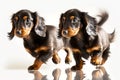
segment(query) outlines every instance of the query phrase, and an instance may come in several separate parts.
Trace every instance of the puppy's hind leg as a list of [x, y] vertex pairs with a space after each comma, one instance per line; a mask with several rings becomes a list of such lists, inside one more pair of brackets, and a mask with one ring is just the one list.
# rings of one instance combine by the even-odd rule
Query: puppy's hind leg
[[107, 49], [102, 52], [97, 54], [98, 55], [94, 55], [91, 59], [91, 63], [94, 65], [103, 65], [106, 61], [108, 58], [110, 52], [109, 51], [109, 46]]

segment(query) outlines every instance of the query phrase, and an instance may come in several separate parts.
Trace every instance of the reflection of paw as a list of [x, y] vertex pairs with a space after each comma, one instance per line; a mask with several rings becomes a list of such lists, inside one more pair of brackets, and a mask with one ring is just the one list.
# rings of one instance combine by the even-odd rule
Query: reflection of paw
[[73, 61], [72, 60], [71, 57], [67, 56], [66, 55], [65, 62], [67, 64], [71, 64], [69, 63]]
[[60, 57], [58, 56], [54, 56], [52, 59], [52, 60], [55, 64], [59, 64], [61, 61]]
[[59, 80], [59, 78], [61, 74], [61, 70], [58, 68], [59, 69], [55, 69], [52, 74], [54, 78], [54, 80]]
[[96, 65], [102, 65], [104, 62], [103, 58], [99, 56], [93, 56], [91, 59], [91, 64]]
[[65, 70], [66, 74], [67, 74], [71, 73], [71, 69], [69, 68]]
[[92, 80], [103, 80], [103, 72], [100, 70], [94, 70], [92, 73]]
[[67, 76], [66, 80], [72, 80], [72, 72], [70, 68], [66, 69], [65, 71], [67, 75]]

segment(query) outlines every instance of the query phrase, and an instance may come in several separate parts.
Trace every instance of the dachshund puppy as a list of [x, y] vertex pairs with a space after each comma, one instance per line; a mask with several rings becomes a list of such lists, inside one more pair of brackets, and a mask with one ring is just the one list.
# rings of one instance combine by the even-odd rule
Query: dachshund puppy
[[66, 12], [61, 14], [60, 18], [59, 29], [59, 37], [62, 37], [68, 39], [72, 49], [74, 58], [76, 63], [77, 64], [70, 69], [74, 70], [78, 70], [82, 69], [84, 62], [82, 59], [83, 58], [88, 59], [90, 55], [91, 57], [91, 63], [94, 65], [100, 65], [104, 64], [107, 59], [109, 55], [109, 52], [110, 44], [113, 40], [114, 39], [114, 35], [115, 31], [113, 33], [109, 34], [104, 31], [101, 27], [104, 22], [108, 19], [108, 13], [105, 11], [104, 11], [99, 15], [98, 15], [101, 19], [98, 23], [96, 19], [96, 18], [93, 17], [89, 15], [85, 12], [82, 12], [77, 9], [71, 9], [67, 11]]
[[[34, 64], [29, 67], [28, 70], [38, 70], [44, 62], [45, 64], [46, 62], [49, 58], [53, 56], [52, 61], [53, 59], [53, 62], [57, 64], [58, 63], [60, 63], [60, 59], [57, 53], [63, 46], [64, 45], [62, 39], [58, 38], [60, 39], [57, 38], [58, 33], [56, 27], [49, 25], [45, 25], [44, 21], [45, 20], [36, 13], [38, 12], [32, 12], [28, 10], [21, 10], [19, 11], [14, 14], [13, 15], [11, 19], [12, 23], [12, 29], [10, 33], [8, 33], [10, 40], [13, 39], [14, 35], [15, 35], [20, 38], [23, 38], [24, 46], [28, 53], [30, 53], [34, 58], [35, 56], [35, 59]], [[69, 59], [69, 56], [66, 56], [66, 60], [67, 59]], [[67, 50], [67, 48], [66, 48], [67, 53], [68, 52], [70, 51], [68, 51]], [[69, 61], [67, 60], [68, 62], [69, 64]]]

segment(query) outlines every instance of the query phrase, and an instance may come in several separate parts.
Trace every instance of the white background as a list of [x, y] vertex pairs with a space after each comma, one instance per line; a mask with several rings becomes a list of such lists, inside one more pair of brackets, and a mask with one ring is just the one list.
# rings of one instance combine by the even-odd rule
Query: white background
[[[21, 38], [15, 37], [10, 41], [7, 36], [8, 36], [7, 33], [11, 31], [12, 27], [11, 22], [11, 16], [18, 11], [22, 9], [26, 9], [30, 10], [34, 12], [37, 11], [40, 16], [44, 17], [45, 21], [45, 23], [50, 25], [54, 25], [57, 27], [58, 27], [60, 14], [71, 8], [76, 8], [82, 11], [89, 12], [87, 13], [91, 15], [92, 16], [98, 15], [100, 10], [104, 10], [108, 11], [109, 15], [109, 19], [108, 20], [103, 26], [104, 29], [108, 32], [112, 32], [115, 27], [116, 31], [116, 37], [115, 42], [111, 44], [111, 52], [110, 56], [108, 60], [104, 65], [107, 70], [109, 75], [112, 80], [118, 80], [120, 77], [119, 78], [120, 70], [120, 28], [120, 8], [119, 10], [120, 5], [119, 0], [58, 0], [60, 1], [56, 0], [2, 0], [4, 1], [0, 2], [0, 70], [4, 71], [2, 72], [0, 72], [0, 79], [4, 78], [4, 80], [8, 78], [9, 79], [7, 76], [13, 76], [12, 79], [15, 80], [16, 80], [17, 77], [14, 78], [15, 71], [11, 71], [14, 70], [27, 70], [27, 67], [33, 63], [34, 59], [33, 57], [26, 52], [23, 46], [23, 42]], [[43, 65], [42, 67], [46, 67], [46, 68], [51, 65], [52, 63], [52, 68], [55, 67], [61, 66], [63, 69], [65, 65], [63, 60], [59, 65], [54, 65], [50, 59], [50, 63]], [[90, 71], [93, 71], [90, 69], [94, 67], [88, 62], [88, 63], [85, 68], [84, 71], [86, 74]], [[59, 52], [62, 58], [64, 58], [65, 53], [61, 51], [62, 52]], [[19, 72], [19, 74], [22, 74], [21, 76], [18, 77], [23, 78], [22, 76], [26, 73], [27, 76], [27, 72], [24, 73], [24, 74], [21, 73], [23, 72]], [[32, 76], [28, 74], [30, 77], [24, 80], [30, 80]], [[91, 79], [90, 73], [88, 76], [87, 74], [88, 79]], [[10, 73], [13, 73], [13, 75], [12, 74], [10, 75]], [[72, 65], [71, 63], [70, 67]], [[64, 72], [63, 76], [65, 74]], [[47, 66], [44, 65], [49, 65]]]

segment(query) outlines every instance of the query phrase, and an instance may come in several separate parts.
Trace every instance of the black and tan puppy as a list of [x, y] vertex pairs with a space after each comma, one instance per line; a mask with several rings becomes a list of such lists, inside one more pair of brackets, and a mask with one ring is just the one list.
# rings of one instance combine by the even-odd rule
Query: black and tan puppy
[[[50, 57], [54, 56], [53, 57], [52, 59], [54, 63], [59, 63], [60, 61], [60, 59], [57, 53], [63, 46], [63, 42], [62, 39], [58, 39], [57, 36], [58, 35], [56, 27], [49, 25], [45, 25], [44, 20], [42, 17], [38, 16], [39, 15], [35, 12], [32, 12], [28, 10], [21, 10], [19, 11], [14, 14], [13, 15], [11, 19], [12, 23], [12, 29], [10, 33], [8, 33], [10, 40], [14, 37], [15, 34], [18, 37], [23, 38], [24, 46], [28, 53], [30, 53], [34, 58], [35, 56], [35, 60], [33, 65], [28, 68], [28, 70], [38, 70], [44, 62], [45, 63]], [[66, 59], [68, 62], [69, 64], [69, 56], [67, 56]], [[66, 47], [66, 50], [68, 53], [67, 49]]]
[[88, 15], [86, 12], [82, 12], [77, 9], [71, 9], [65, 12], [66, 13], [61, 14], [60, 19], [59, 28], [59, 36], [63, 37], [70, 40], [69, 41], [69, 42], [71, 46], [73, 53], [74, 58], [76, 63], [76, 65], [71, 68], [74, 70], [78, 70], [82, 69], [84, 62], [82, 59], [82, 57], [86, 59], [88, 59], [89, 56], [91, 56], [91, 63], [94, 65], [102, 65], [107, 59], [109, 55], [110, 42], [111, 43], [113, 41], [114, 37], [114, 32], [110, 34], [106, 33], [101, 27], [104, 22], [108, 19], [108, 13], [105, 11], [104, 11], [98, 16], [102, 19], [98, 22], [94, 17]]

